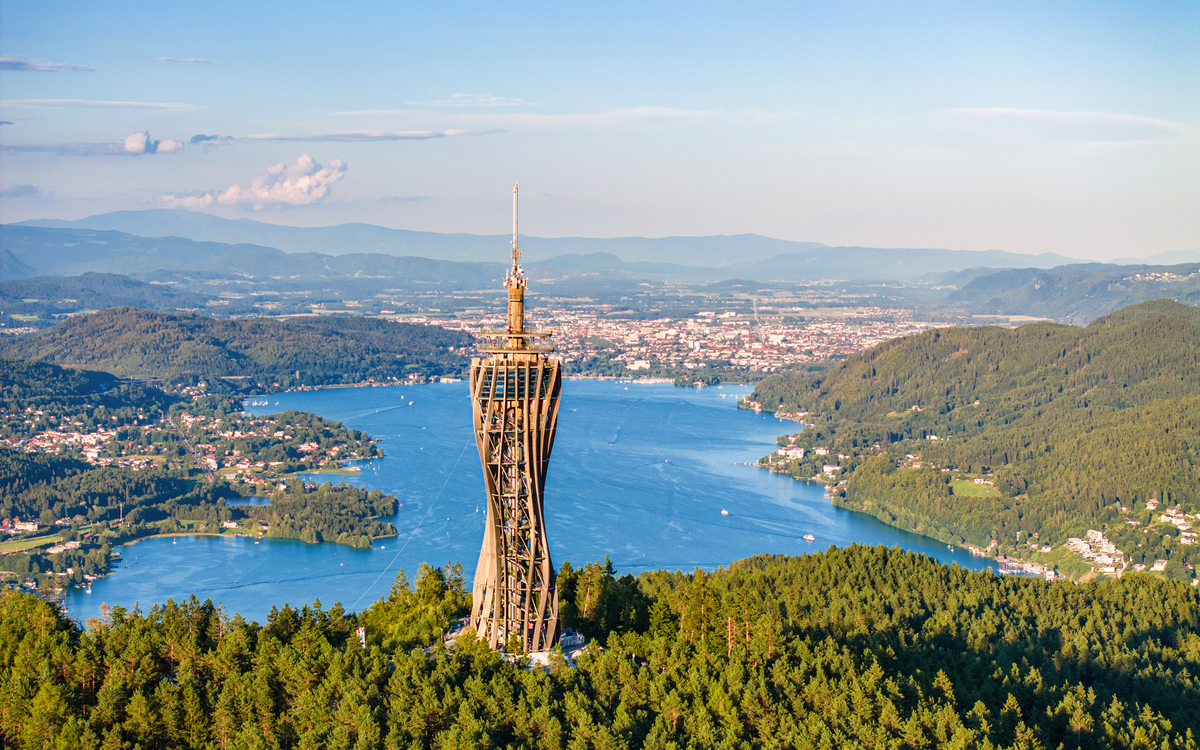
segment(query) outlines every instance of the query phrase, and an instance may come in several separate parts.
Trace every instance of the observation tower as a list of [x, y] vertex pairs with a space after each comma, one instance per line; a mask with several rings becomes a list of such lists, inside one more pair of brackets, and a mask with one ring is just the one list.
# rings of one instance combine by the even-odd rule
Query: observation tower
[[474, 580], [471, 624], [480, 639], [494, 649], [505, 648], [515, 637], [524, 652], [548, 651], [554, 643], [558, 624], [557, 572], [551, 561], [543, 512], [545, 479], [555, 435], [561, 385], [560, 360], [547, 356], [554, 351], [550, 330], [526, 330], [524, 315], [524, 294], [528, 283], [520, 264], [517, 224], [518, 190], [514, 185], [512, 266], [503, 283], [507, 290], [507, 324], [504, 329], [481, 331], [486, 343], [479, 347], [480, 357], [471, 359], [470, 382], [474, 427], [487, 493], [487, 511], [484, 538]]

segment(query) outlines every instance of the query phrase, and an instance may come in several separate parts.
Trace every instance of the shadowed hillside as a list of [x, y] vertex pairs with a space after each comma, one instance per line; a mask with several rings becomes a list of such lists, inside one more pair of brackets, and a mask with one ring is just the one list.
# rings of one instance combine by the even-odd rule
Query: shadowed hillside
[[4, 356], [107, 371], [123, 377], [158, 378], [175, 382], [207, 381], [215, 388], [218, 382], [264, 387], [278, 381], [280, 387], [358, 382], [370, 377], [382, 380], [407, 377], [411, 373], [430, 375], [458, 372], [468, 361], [458, 350], [470, 343], [469, 335], [439, 328], [360, 317], [216, 320], [189, 314], [167, 314], [126, 307], [75, 317], [42, 332], [2, 344]]

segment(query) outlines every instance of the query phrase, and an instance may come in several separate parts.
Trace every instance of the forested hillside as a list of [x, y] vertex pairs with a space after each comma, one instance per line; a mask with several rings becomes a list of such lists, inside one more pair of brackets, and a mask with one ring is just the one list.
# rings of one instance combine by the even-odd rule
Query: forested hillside
[[[1052, 546], [1104, 524], [1123, 523], [1121, 505], [1138, 513], [1151, 498], [1194, 512], [1200, 499], [1200, 309], [1162, 300], [1125, 308], [1083, 327], [1036, 323], [1015, 329], [981, 328], [938, 329], [881, 344], [813, 377], [776, 377], [761, 382], [754, 394], [766, 410], [803, 411], [815, 426], [795, 439], [798, 446], [828, 447], [849, 479], [841, 496], [849, 507], [867, 510], [896, 525], [915, 528], [949, 541], [987, 546], [992, 539], [1036, 538]], [[975, 496], [955, 495], [945, 468], [989, 478], [998, 492]], [[1157, 537], [1135, 544], [1146, 553], [1158, 547], [1193, 565], [1191, 549]], [[811, 458], [793, 473], [808, 479], [833, 458]]]
[[110, 373], [98, 371], [76, 371], [47, 363], [29, 362], [0, 359], [0, 438], [30, 434], [47, 429], [75, 432], [91, 431], [99, 428], [118, 428], [157, 415], [176, 399], [155, 389], [146, 388], [136, 384], [122, 383]]
[[412, 373], [431, 375], [458, 372], [468, 361], [460, 351], [472, 341], [467, 334], [434, 327], [355, 317], [217, 320], [189, 314], [164, 314], [133, 308], [116, 308], [70, 319], [40, 333], [0, 344], [3, 356], [109, 371], [123, 377], [156, 378], [179, 383], [207, 381], [210, 388], [238, 386], [260, 387], [333, 384], [406, 377]]
[[[1194, 748], [1200, 719], [1200, 593], [1179, 582], [1143, 579], [1076, 585], [971, 572], [894, 549], [852, 547], [798, 558], [756, 556], [711, 574], [650, 573], [617, 579], [605, 565], [588, 565], [563, 602], [593, 621], [598, 636], [575, 670], [553, 657], [550, 670], [528, 669], [465, 638], [453, 650], [412, 648], [432, 642], [468, 605], [461, 568], [421, 568], [412, 587], [402, 572], [390, 595], [359, 615], [339, 605], [275, 609], [263, 626], [194, 599], [140, 611], [117, 608], [84, 630], [32, 596], [0, 592], [0, 747], [278, 748], [993, 748]], [[629, 621], [601, 624], [599, 618], [625, 607]], [[360, 624], [366, 628], [366, 649], [353, 634]]]

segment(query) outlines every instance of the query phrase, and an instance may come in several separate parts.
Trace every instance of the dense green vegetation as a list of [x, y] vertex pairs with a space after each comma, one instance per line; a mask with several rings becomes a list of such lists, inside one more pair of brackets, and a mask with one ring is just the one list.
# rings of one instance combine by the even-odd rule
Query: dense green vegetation
[[[596, 608], [609, 612], [633, 590], [649, 605], [646, 619], [606, 624], [575, 670], [553, 656], [549, 670], [523, 668], [523, 659], [506, 660], [465, 636], [453, 650], [413, 648], [436, 641], [450, 621], [467, 610], [460, 569], [423, 567], [413, 588], [402, 574], [388, 597], [358, 615], [338, 605], [275, 609], [263, 626], [193, 599], [140, 612], [116, 608], [84, 630], [32, 596], [0, 593], [0, 747], [209, 748], [726, 748], [1195, 748], [1200, 716], [1200, 593], [1182, 583], [1142, 578], [1078, 586], [971, 572], [893, 549], [852, 547], [798, 558], [756, 556], [711, 574], [652, 572], [620, 583], [600, 564]], [[576, 587], [566, 602], [582, 612], [587, 589]], [[360, 624], [367, 629], [365, 650], [353, 633]]]
[[267, 535], [272, 538], [292, 538], [311, 543], [326, 541], [362, 548], [370, 548], [372, 539], [395, 536], [397, 532], [394, 524], [379, 522], [375, 518], [396, 514], [397, 498], [376, 489], [370, 491], [344, 483], [338, 485], [307, 483], [287, 491], [277, 490], [268, 506], [235, 506], [235, 517], [268, 524]]
[[[769, 411], [807, 412], [813, 427], [796, 437], [798, 447], [829, 447], [830, 456], [808, 456], [790, 469], [805, 479], [820, 471], [820, 464], [835, 462], [849, 478], [837, 501], [906, 528], [913, 527], [948, 541], [986, 546], [992, 540], [1038, 539], [1049, 545], [1123, 522], [1122, 504], [1137, 513], [1151, 498], [1195, 512], [1200, 493], [1200, 309], [1162, 300], [1126, 308], [1082, 328], [1037, 323], [1010, 330], [995, 328], [941, 329], [890, 341], [853, 356], [821, 376], [767, 378], [753, 395]], [[1000, 493], [992, 497], [954, 496], [948, 482], [959, 473], [988, 476]], [[1191, 547], [1162, 542], [1160, 536], [1131, 542], [1125, 552], [1136, 556], [1157, 545], [1184, 564], [1200, 562]], [[923, 462], [921, 469], [906, 468], [910, 454]]]
[[116, 308], [70, 319], [37, 334], [4, 343], [4, 356], [112, 372], [123, 377], [158, 378], [177, 384], [206, 381], [210, 389], [229, 388], [263, 389], [357, 382], [372, 378], [381, 381], [416, 374], [431, 375], [459, 373], [467, 361], [460, 351], [472, 342], [467, 334], [441, 328], [357, 317], [308, 317], [279, 320], [260, 318], [220, 320], [188, 314], [166, 314], [131, 308]]
[[100, 428], [108, 429], [139, 423], [145, 424], [148, 418], [155, 417], [175, 399], [155, 389], [146, 388], [136, 384], [120, 383], [115, 377], [105, 372], [79, 371], [59, 367], [51, 364], [0, 359], [0, 437], [23, 436], [50, 429], [62, 432], [90, 432]]

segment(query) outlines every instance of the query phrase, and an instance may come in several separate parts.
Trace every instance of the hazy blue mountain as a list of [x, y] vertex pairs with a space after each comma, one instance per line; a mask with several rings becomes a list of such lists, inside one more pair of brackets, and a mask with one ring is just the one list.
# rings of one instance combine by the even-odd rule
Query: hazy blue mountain
[[175, 269], [233, 254], [244, 256], [256, 254], [284, 255], [275, 248], [247, 244], [237, 245], [198, 241], [171, 236], [151, 238], [116, 231], [64, 228], [45, 228], [22, 225], [0, 225], [0, 246], [6, 249], [21, 262], [33, 268], [40, 275], [75, 275], [87, 272], [118, 273], [133, 273], [164, 269]]
[[948, 299], [953, 302], [982, 302], [1003, 294], [1017, 290], [1029, 283], [1046, 269], [1039, 268], [1023, 268], [1002, 270], [989, 269], [987, 273], [977, 275], [961, 284], [954, 284], [960, 288], [951, 294]]
[[1171, 251], [1141, 258], [1120, 258], [1112, 262], [1118, 264], [1147, 265], [1171, 265], [1185, 263], [1200, 262], [1200, 247], [1195, 249]]
[[[807, 281], [832, 278], [854, 281], [912, 280], [934, 272], [959, 271], [975, 267], [1010, 268], [1033, 267], [1046, 268], [1079, 261], [1054, 254], [1025, 255], [1000, 251], [962, 251], [935, 249], [836, 247], [745, 234], [728, 236], [640, 238], [544, 238], [526, 235], [522, 240], [527, 266], [566, 271], [593, 271], [621, 278], [675, 281], [703, 281], [730, 278]], [[74, 221], [45, 220], [9, 225], [13, 230], [47, 226], [61, 231], [87, 229], [152, 237], [186, 237], [199, 242], [232, 243], [277, 249], [293, 254], [314, 253], [326, 256], [392, 255], [445, 261], [506, 263], [510, 238], [505, 235], [444, 234], [391, 229], [362, 223], [311, 228], [289, 227], [247, 219], [232, 220], [186, 210], [115, 211]], [[242, 250], [213, 251], [203, 261]], [[124, 268], [93, 269], [119, 272]]]
[[964, 303], [974, 314], [1031, 315], [1081, 325], [1117, 309], [1142, 302], [1165, 298], [1192, 305], [1200, 304], [1200, 263], [1165, 266], [1098, 264], [1075, 264], [1047, 270], [1017, 269], [981, 276], [950, 295], [947, 301]]
[[37, 274], [37, 270], [24, 263], [15, 256], [8, 250], [0, 247], [0, 281], [5, 281], [26, 278]]
[[779, 255], [750, 267], [752, 278], [771, 278], [793, 280], [843, 279], [852, 280], [911, 280], [936, 272], [959, 271], [974, 267], [1017, 268], [1031, 266], [1045, 268], [1079, 262], [1074, 259], [1050, 253], [1035, 255], [1016, 254], [1000, 250], [974, 251], [923, 248], [917, 249], [898, 248], [890, 249], [856, 247], [829, 247]]
[[[82, 228], [119, 231], [148, 237], [177, 236], [202, 241], [266, 245], [291, 253], [313, 252], [331, 255], [374, 253], [459, 261], [504, 262], [508, 255], [509, 235], [446, 234], [393, 229], [366, 224], [349, 224], [306, 228], [275, 225], [249, 219], [232, 220], [182, 209], [154, 209], [141, 211], [118, 211], [75, 220], [31, 220], [18, 225], [63, 228]], [[819, 243], [795, 242], [747, 234], [731, 236], [644, 238], [545, 238], [523, 235], [520, 242], [530, 262], [568, 254], [614, 253], [627, 262], [675, 263], [700, 266], [720, 266], [757, 262], [778, 254], [825, 246]]]
[[390, 284], [404, 286], [406, 282], [414, 283], [461, 284], [461, 288], [473, 289], [499, 286], [507, 267], [497, 263], [464, 263], [415, 257], [398, 257], [381, 254], [351, 254], [336, 256], [313, 253], [280, 254], [276, 255], [266, 254], [231, 254], [200, 263], [192, 264], [183, 269], [184, 274], [193, 271], [219, 273], [258, 279], [305, 280], [350, 278], [363, 279], [387, 279]]
[[604, 252], [583, 254], [568, 254], [530, 262], [529, 269], [531, 273], [546, 276], [563, 276], [600, 273], [608, 275], [651, 280], [682, 281], [707, 281], [726, 278], [736, 270], [666, 263], [626, 262], [615, 254]]

